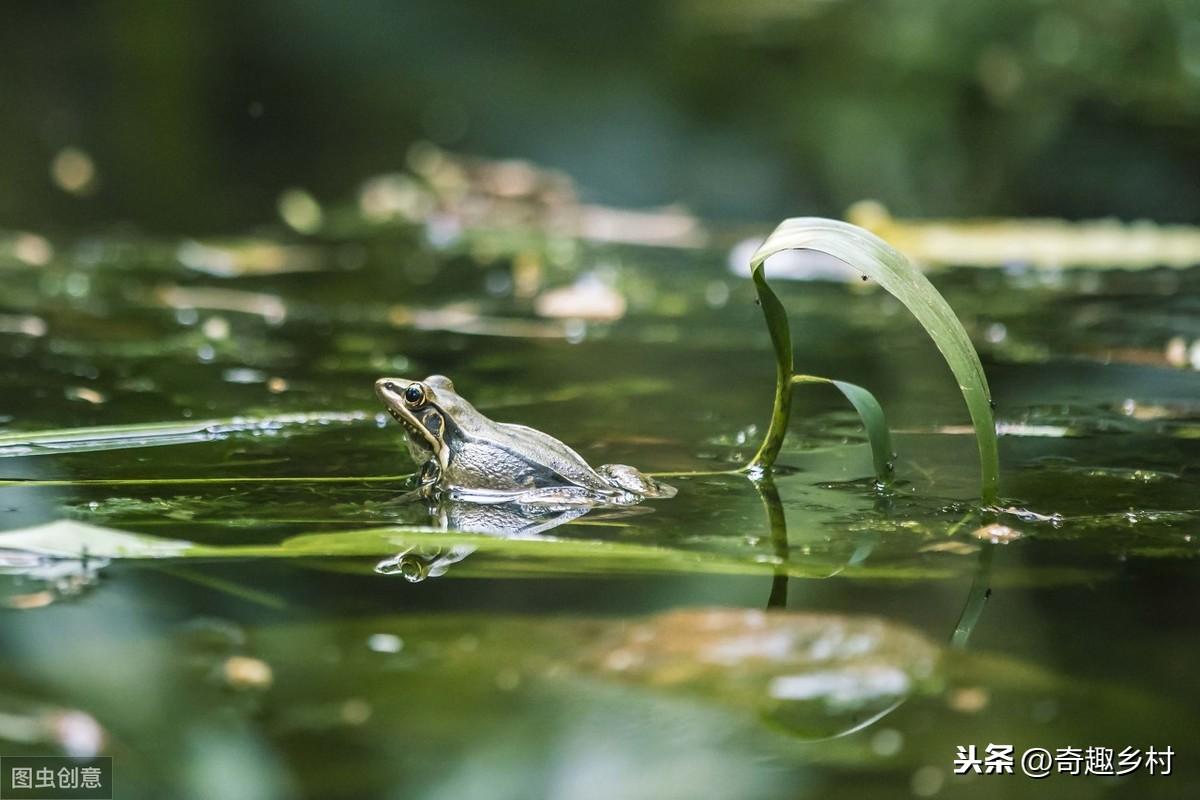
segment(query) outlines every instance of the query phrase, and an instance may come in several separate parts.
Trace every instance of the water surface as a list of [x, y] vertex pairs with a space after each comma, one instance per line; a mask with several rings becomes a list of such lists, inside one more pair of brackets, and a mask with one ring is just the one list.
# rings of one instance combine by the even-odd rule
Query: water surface
[[[729, 271], [724, 250], [594, 246], [535, 239], [494, 248], [433, 246], [405, 233], [317, 243], [172, 244], [108, 238], [63, 244], [49, 264], [0, 263], [0, 549], [0, 753], [111, 753], [121, 796], [529, 798], [922, 796], [1183, 797], [1196, 790], [1197, 627], [1194, 610], [1200, 481], [1200, 377], [1177, 350], [1199, 339], [1200, 273], [954, 269], [934, 277], [979, 346], [998, 406], [1003, 474], [1001, 507], [980, 510], [974, 441], [953, 380], [931, 343], [892, 298], [862, 283], [777, 281], [792, 318], [798, 370], [857, 382], [876, 392], [896, 430], [897, 485], [877, 491], [863, 434], [835, 392], [803, 387], [772, 492], [732, 473], [753, 454], [770, 409], [774, 362], [748, 279]], [[466, 510], [399, 502], [411, 465], [398, 427], [376, 406], [371, 383], [383, 374], [419, 377], [442, 372], [486, 415], [552, 432], [596, 463], [627, 463], [669, 476], [679, 496], [634, 510], [543, 514], [515, 532]], [[1114, 776], [953, 776], [956, 745], [1175, 749], [1174, 774]], [[217, 276], [226, 262], [266, 266]], [[951, 635], [973, 597], [966, 635]], [[84, 426], [136, 426], [132, 429], [70, 433]]]

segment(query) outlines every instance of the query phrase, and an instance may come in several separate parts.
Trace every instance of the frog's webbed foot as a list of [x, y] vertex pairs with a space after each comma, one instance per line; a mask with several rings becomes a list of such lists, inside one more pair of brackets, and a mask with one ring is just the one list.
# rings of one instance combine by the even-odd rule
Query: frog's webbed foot
[[674, 497], [677, 491], [675, 487], [662, 483], [632, 467], [625, 465], [608, 464], [597, 467], [596, 472], [617, 487], [627, 492], [649, 499], [664, 499]]
[[389, 558], [380, 561], [375, 568], [376, 573], [388, 575], [399, 574], [411, 583], [418, 583], [428, 578], [442, 576], [451, 565], [462, 560], [475, 551], [475, 547], [464, 545], [456, 545], [446, 549], [441, 548], [423, 549], [411, 547]]

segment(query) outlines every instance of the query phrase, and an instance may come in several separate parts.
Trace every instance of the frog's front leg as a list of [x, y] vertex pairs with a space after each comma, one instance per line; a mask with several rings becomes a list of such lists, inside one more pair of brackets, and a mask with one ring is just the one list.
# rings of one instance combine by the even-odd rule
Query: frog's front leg
[[415, 491], [422, 497], [429, 498], [436, 494], [441, 478], [442, 473], [439, 465], [433, 459], [424, 463], [416, 477], [417, 481], [417, 487]]
[[617, 488], [644, 498], [669, 498], [676, 495], [676, 488], [658, 481], [651, 477], [630, 466], [609, 464], [598, 467], [596, 472]]

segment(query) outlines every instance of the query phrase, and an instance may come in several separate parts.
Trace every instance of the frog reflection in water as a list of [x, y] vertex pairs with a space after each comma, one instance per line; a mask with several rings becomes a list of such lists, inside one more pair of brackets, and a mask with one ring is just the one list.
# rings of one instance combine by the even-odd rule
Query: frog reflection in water
[[[476, 502], [439, 497], [429, 499], [428, 509], [433, 527], [445, 531], [465, 531], [503, 538], [541, 538], [544, 533], [591, 512], [592, 506], [578, 504], [524, 503], [512, 501], [481, 504]], [[443, 575], [449, 567], [463, 560], [477, 549], [474, 545], [460, 543], [445, 547], [431, 546], [408, 546], [400, 552], [379, 562], [374, 569], [378, 574], [400, 575], [412, 583]], [[626, 516], [648, 509], [634, 506], [614, 509], [607, 514]]]
[[526, 426], [491, 421], [458, 394], [449, 378], [435, 374], [422, 381], [381, 377], [374, 388], [390, 414], [405, 428], [409, 450], [420, 469], [420, 486], [429, 494], [442, 493], [453, 498], [482, 502], [503, 502], [599, 505], [631, 505], [647, 499], [674, 497], [676, 490], [626, 465], [605, 465], [593, 470], [573, 449], [551, 436]]

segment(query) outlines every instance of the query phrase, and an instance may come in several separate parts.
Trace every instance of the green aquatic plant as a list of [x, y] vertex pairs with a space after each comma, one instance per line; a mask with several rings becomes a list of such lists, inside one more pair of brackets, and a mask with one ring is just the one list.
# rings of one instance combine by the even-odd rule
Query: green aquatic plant
[[320, 430], [331, 425], [348, 425], [370, 423], [372, 415], [363, 411], [340, 412], [334, 411], [306, 412], [277, 414], [265, 417], [234, 417], [193, 421], [140, 423], [71, 428], [26, 432], [0, 433], [0, 457], [50, 455], [160, 446], [214, 441], [238, 435], [266, 434], [283, 436], [303, 431]]
[[974, 427], [981, 465], [981, 498], [986, 505], [998, 500], [999, 467], [997, 443], [990, 391], [978, 356], [960, 321], [944, 298], [915, 266], [885, 241], [852, 224], [821, 218], [792, 218], [781, 223], [751, 257], [751, 275], [775, 352], [777, 375], [773, 409], [769, 427], [760, 448], [746, 469], [752, 475], [762, 475], [771, 469], [787, 434], [793, 388], [799, 383], [829, 383], [838, 388], [858, 411], [871, 443], [877, 476], [882, 483], [890, 480], [892, 469], [890, 438], [881, 408], [869, 391], [854, 384], [796, 374], [787, 311], [768, 284], [763, 266], [769, 257], [785, 250], [808, 250], [830, 255], [878, 282], [913, 314], [939, 349], [958, 382]]
[[894, 455], [889, 427], [881, 405], [871, 392], [861, 386], [848, 382], [810, 375], [793, 375], [790, 381], [792, 385], [805, 384], [828, 384], [839, 390], [850, 403], [858, 414], [866, 432], [873, 459], [873, 464], [878, 481], [883, 484], [889, 483], [894, 472]]

